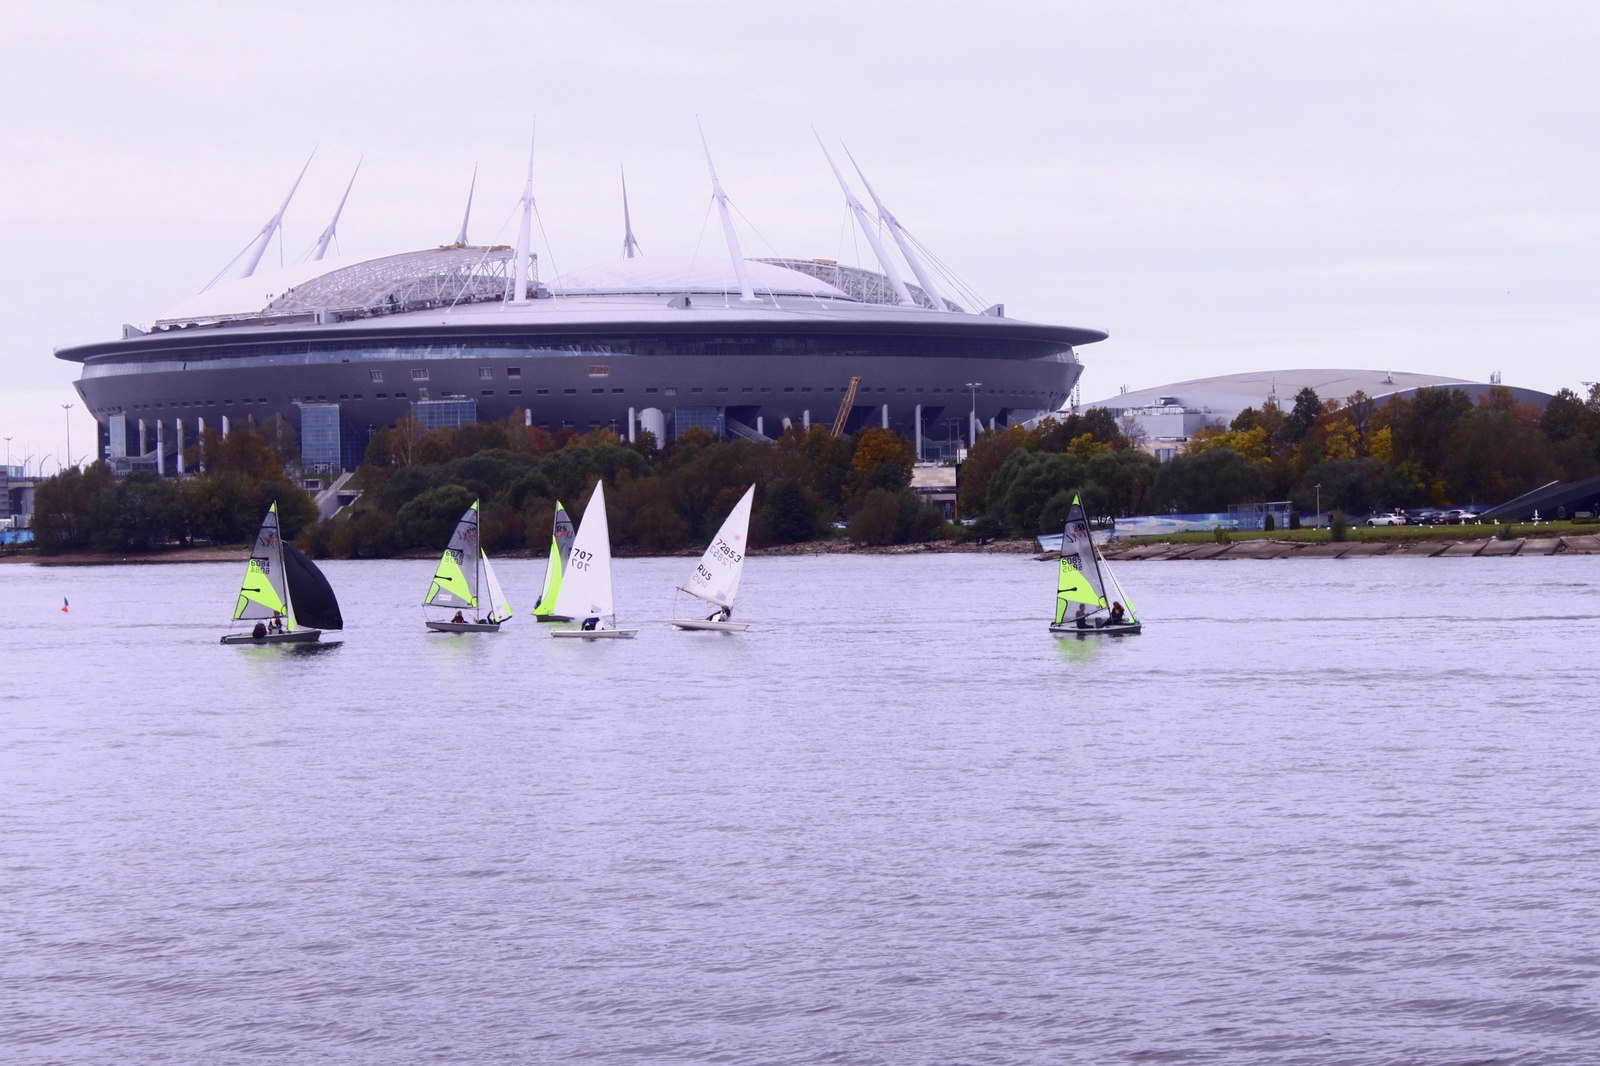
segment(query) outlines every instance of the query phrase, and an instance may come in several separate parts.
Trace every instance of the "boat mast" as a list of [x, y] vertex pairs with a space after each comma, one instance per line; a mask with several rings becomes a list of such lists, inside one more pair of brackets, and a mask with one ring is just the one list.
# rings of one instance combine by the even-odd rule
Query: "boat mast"
[[711, 180], [713, 197], [716, 201], [728, 249], [741, 293], [741, 302], [751, 303], [758, 302], [748, 279], [742, 254], [731, 218], [726, 194], [720, 185], [702, 127], [700, 131]]
[[920, 285], [933, 304], [933, 309], [943, 311], [947, 309], [944, 299], [922, 262], [911, 247], [908, 234], [895, 216], [888, 209], [877, 195], [861, 168], [846, 147], [846, 152], [874, 203], [880, 219], [888, 229], [897, 246], [910, 266]]
[[328, 247], [336, 233], [336, 228], [361, 164], [359, 158], [357, 165], [336, 209], [332, 219], [327, 227], [319, 237], [310, 257], [311, 261], [321, 261], [324, 257]]
[[853, 194], [818, 134], [818, 142], [841, 188], [848, 206], [856, 220], [897, 295], [899, 304], [913, 306], [917, 305], [899, 271], [879, 239], [867, 216], [865, 209]]
[[527, 303], [528, 261], [531, 250], [531, 225], [534, 202], [532, 180], [534, 149], [534, 137], [530, 134], [530, 149], [525, 184], [520, 203], [522, 211], [514, 261], [515, 265], [513, 289], [507, 302], [516, 304]]

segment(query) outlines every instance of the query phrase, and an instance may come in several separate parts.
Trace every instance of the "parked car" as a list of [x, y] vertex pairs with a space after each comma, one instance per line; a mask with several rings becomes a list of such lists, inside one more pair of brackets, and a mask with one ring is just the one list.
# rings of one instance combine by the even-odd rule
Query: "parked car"
[[1441, 512], [1433, 508], [1425, 508], [1403, 512], [1409, 525], [1427, 525], [1434, 524], [1436, 519]]
[[1371, 514], [1365, 523], [1368, 527], [1406, 525], [1407, 521], [1405, 516], [1397, 511]]
[[1479, 524], [1478, 514], [1468, 509], [1454, 508], [1443, 512], [1437, 520], [1438, 524], [1446, 524], [1450, 525], [1461, 524]]

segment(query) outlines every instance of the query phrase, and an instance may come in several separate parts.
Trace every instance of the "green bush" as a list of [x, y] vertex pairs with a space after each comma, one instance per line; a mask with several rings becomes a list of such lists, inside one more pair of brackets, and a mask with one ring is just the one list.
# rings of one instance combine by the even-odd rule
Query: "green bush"
[[1349, 535], [1349, 519], [1347, 514], [1342, 510], [1335, 509], [1331, 514], [1329, 519], [1330, 539], [1335, 542], [1343, 542], [1347, 540]]

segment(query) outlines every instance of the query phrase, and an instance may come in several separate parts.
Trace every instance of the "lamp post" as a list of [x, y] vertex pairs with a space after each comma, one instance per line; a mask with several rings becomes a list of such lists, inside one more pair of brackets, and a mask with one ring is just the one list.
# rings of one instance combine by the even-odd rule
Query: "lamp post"
[[972, 400], [969, 447], [974, 446], [976, 442], [977, 431], [976, 412], [976, 390], [983, 384], [979, 382], [969, 382], [964, 385], [971, 393]]
[[1314, 485], [1316, 493], [1316, 503], [1317, 517], [1316, 524], [1320, 527], [1320, 486], [1320, 482]]
[[74, 405], [70, 403], [65, 403], [60, 405], [64, 411], [65, 415], [66, 431], [66, 451], [67, 461], [70, 466], [72, 464], [70, 442], [70, 410]]

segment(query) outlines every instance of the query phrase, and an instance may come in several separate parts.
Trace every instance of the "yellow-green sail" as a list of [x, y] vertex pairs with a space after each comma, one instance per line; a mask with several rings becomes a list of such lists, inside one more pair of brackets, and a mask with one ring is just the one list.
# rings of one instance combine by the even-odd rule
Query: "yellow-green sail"
[[425, 606], [468, 608], [476, 609], [478, 605], [479, 503], [475, 500], [458, 522], [450, 541], [443, 553], [423, 602]]
[[241, 587], [233, 616], [234, 620], [266, 620], [276, 615], [281, 618], [287, 631], [293, 632], [296, 627], [288, 596], [277, 510], [275, 501], [269, 508], [258, 533]]
[[574, 535], [574, 527], [561, 502], [557, 499], [554, 517], [549, 560], [544, 586], [540, 597], [533, 610], [535, 616], [552, 616], [560, 592], [565, 568]]
[[1092, 545], [1088, 520], [1079, 498], [1075, 493], [1064, 527], [1059, 563], [1054, 624], [1066, 622], [1069, 609], [1078, 603], [1089, 607], [1086, 618], [1109, 608], [1097, 556]]

